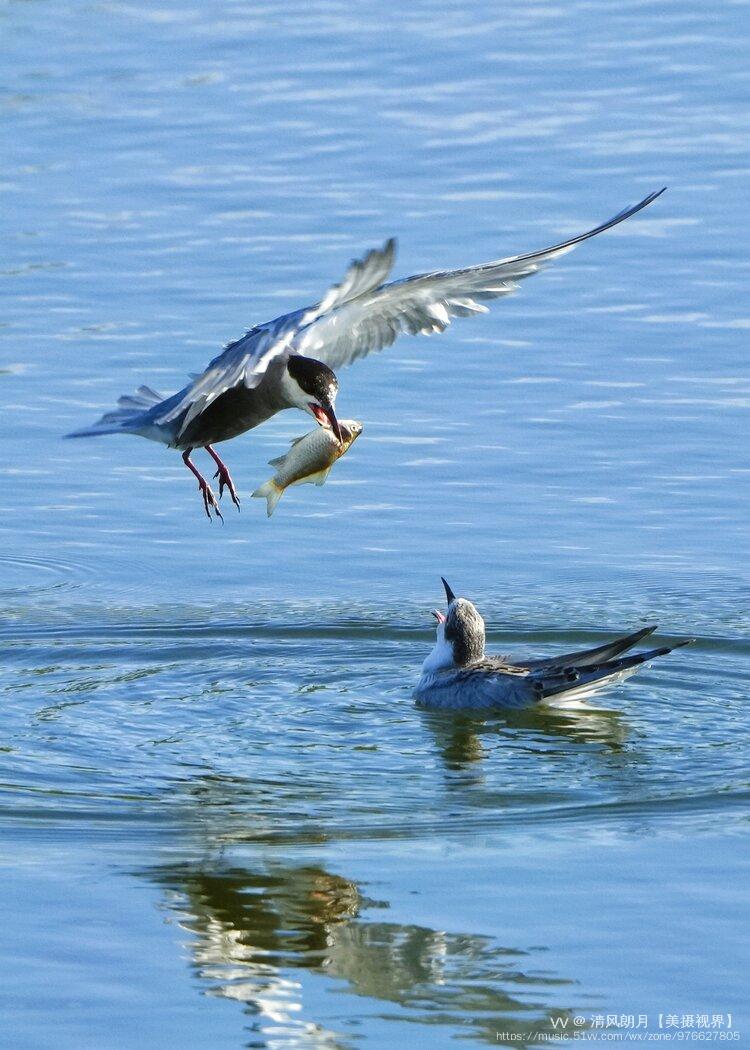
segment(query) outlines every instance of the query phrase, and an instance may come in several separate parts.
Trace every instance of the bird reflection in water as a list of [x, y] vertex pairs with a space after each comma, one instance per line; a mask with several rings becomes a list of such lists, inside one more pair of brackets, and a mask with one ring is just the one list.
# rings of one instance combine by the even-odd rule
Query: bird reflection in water
[[[424, 926], [372, 920], [368, 914], [389, 905], [365, 898], [354, 882], [316, 866], [282, 866], [275, 863], [256, 870], [222, 866], [188, 864], [152, 869], [145, 874], [166, 890], [166, 907], [192, 935], [189, 945], [193, 966], [207, 993], [240, 1001], [251, 1018], [251, 1045], [338, 1047], [349, 1046], [357, 1033], [357, 1019], [331, 999], [331, 990], [349, 992], [370, 1000], [357, 1012], [394, 1024], [447, 1025], [468, 1038], [497, 1045], [507, 1040], [520, 1047], [532, 1044], [540, 1032], [552, 1031], [552, 1017], [567, 1016], [567, 1011], [548, 1005], [562, 996], [554, 990], [571, 983], [545, 971], [539, 949], [523, 950], [503, 947], [487, 937], [434, 930]], [[315, 975], [330, 979], [323, 996]]]
[[610, 754], [622, 751], [628, 738], [629, 728], [618, 711], [593, 708], [582, 701], [558, 707], [547, 706], [521, 710], [506, 711], [488, 715], [456, 714], [448, 712], [422, 712], [423, 722], [432, 735], [445, 766], [450, 771], [481, 776], [481, 763], [495, 748], [511, 746], [532, 751], [539, 751], [555, 741], [566, 741], [574, 745], [598, 745]]

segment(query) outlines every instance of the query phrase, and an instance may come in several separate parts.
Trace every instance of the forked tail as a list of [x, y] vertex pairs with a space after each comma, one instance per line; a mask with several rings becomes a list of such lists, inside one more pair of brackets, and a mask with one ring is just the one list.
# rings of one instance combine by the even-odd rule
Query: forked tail
[[163, 396], [147, 386], [141, 385], [135, 394], [122, 396], [118, 400], [118, 408], [105, 414], [99, 421], [88, 428], [64, 435], [69, 438], [74, 438], [132, 431], [137, 429], [146, 411], [163, 401]]

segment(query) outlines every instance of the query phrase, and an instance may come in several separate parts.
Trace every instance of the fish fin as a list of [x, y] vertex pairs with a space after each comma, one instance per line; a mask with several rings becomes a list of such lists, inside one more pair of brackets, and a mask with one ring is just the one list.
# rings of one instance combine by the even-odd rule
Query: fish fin
[[[275, 467], [280, 466], [286, 458], [287, 453], [268, 461], [268, 465]], [[290, 447], [293, 447], [303, 440], [307, 435], [303, 435], [294, 439], [290, 443]]]
[[292, 485], [299, 485], [308, 484], [323, 485], [331, 469], [331, 467], [324, 468], [324, 470], [311, 474], [292, 482]]
[[275, 478], [271, 478], [252, 493], [250, 498], [265, 498], [267, 501], [267, 516], [270, 517], [283, 493], [284, 489], [276, 483]]

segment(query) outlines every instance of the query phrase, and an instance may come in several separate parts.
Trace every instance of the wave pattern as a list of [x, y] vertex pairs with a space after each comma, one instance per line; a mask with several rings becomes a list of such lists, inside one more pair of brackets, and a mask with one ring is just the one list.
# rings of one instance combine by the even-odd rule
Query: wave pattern
[[[637, 815], [644, 820], [702, 820], [715, 809], [731, 817], [746, 811], [747, 734], [742, 732], [750, 651], [746, 641], [698, 636], [695, 646], [656, 664], [604, 699], [608, 709], [543, 710], [482, 718], [419, 713], [409, 694], [431, 634], [393, 619], [367, 621], [361, 610], [338, 623], [326, 608], [276, 609], [265, 619], [256, 606], [247, 621], [200, 622], [176, 611], [170, 624], [144, 611], [132, 622], [6, 628], [2, 636], [6, 657], [0, 680], [5, 716], [5, 758], [0, 811], [5, 819], [160, 823], [167, 819], [185, 827], [217, 823], [225, 840], [305, 842], [323, 838], [471, 835], [508, 824], [606, 821], [624, 826]], [[490, 632], [490, 644], [500, 650], [553, 652], [599, 642], [607, 632], [537, 630]]]

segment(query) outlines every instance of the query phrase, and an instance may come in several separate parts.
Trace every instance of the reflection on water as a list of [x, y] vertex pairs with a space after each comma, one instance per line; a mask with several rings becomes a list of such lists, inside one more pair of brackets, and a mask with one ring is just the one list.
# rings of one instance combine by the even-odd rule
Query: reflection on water
[[[305, 974], [327, 977], [327, 992], [354, 994], [375, 1001], [360, 1008], [367, 1014], [402, 1023], [443, 1026], [466, 1037], [492, 1043], [530, 1044], [538, 1033], [552, 1030], [551, 1019], [567, 1012], [544, 1004], [551, 990], [573, 983], [547, 971], [541, 949], [508, 948], [484, 936], [396, 923], [372, 916], [389, 908], [386, 902], [367, 899], [355, 882], [315, 866], [286, 866], [274, 861], [253, 870], [220, 862], [159, 867], [142, 873], [165, 889], [165, 907], [191, 935], [188, 945], [195, 971], [206, 993], [242, 1002], [251, 1018], [249, 1026], [255, 1037], [277, 1040], [277, 1045], [344, 1046], [354, 1032], [344, 1013], [317, 992], [308, 998]], [[349, 1031], [336, 1029], [336, 1018]]]
[[512, 740], [527, 740], [530, 747], [543, 744], [546, 738], [551, 746], [556, 738], [580, 744], [599, 744], [612, 751], [622, 750], [628, 736], [627, 722], [618, 711], [591, 707], [583, 703], [562, 707], [542, 706], [525, 710], [516, 710], [484, 716], [419, 711], [423, 721], [430, 731], [447, 769], [453, 771], [468, 770], [471, 765], [489, 757], [496, 746], [500, 747]]

